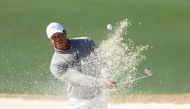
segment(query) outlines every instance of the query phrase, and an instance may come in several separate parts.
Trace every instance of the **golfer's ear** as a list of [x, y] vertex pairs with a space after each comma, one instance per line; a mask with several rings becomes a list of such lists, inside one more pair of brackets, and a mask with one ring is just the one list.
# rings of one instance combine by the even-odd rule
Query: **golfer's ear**
[[67, 35], [66, 30], [65, 28], [63, 31], [63, 32], [66, 36]]

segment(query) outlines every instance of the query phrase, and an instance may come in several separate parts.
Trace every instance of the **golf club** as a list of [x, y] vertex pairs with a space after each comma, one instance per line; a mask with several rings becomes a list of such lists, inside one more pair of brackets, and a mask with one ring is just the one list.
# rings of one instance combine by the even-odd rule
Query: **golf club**
[[[151, 68], [148, 67], [144, 69], [144, 74], [146, 75], [139, 77], [138, 77], [132, 80], [122, 83], [117, 83], [117, 86], [128, 85], [130, 83], [132, 83], [138, 80], [146, 78], [152, 76], [152, 72]], [[103, 87], [104, 87], [104, 84], [100, 85]], [[97, 86], [99, 86], [98, 84]], [[93, 86], [92, 85], [92, 87], [93, 87]]]
[[118, 83], [117, 85], [127, 85], [128, 84], [136, 81], [142, 79], [152, 76], [152, 72], [151, 68], [148, 67], [144, 69], [144, 74], [146, 75], [139, 77], [138, 77], [132, 80], [122, 83]]

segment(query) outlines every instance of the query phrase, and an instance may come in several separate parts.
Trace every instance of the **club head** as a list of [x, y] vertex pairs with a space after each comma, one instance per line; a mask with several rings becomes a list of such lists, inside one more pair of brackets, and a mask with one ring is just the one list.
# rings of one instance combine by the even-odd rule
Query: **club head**
[[144, 73], [148, 76], [152, 76], [152, 72], [151, 68], [148, 67], [144, 69]]

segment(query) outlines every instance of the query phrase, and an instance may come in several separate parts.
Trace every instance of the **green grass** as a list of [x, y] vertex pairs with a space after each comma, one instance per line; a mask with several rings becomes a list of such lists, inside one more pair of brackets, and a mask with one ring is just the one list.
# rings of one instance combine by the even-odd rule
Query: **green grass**
[[189, 93], [190, 89], [189, 85], [190, 81], [190, 75], [189, 71], [190, 59], [190, 31], [189, 27], [190, 23], [190, 0], [118, 0], [50, 0], [0, 0], [0, 78], [0, 93], [36, 93], [45, 94], [43, 93], [57, 94], [62, 93], [62, 89], [64, 89], [61, 82], [54, 80], [49, 70], [49, 65], [53, 51], [52, 47], [48, 42], [45, 31], [47, 24], [52, 21], [56, 21], [64, 24], [68, 32], [68, 36], [72, 37], [81, 36], [90, 36], [99, 43], [106, 38], [106, 33], [108, 32], [105, 27], [109, 23], [115, 24], [117, 22], [126, 18], [128, 18], [132, 25], [128, 29], [128, 34], [123, 37], [130, 38], [138, 45], [143, 45], [148, 44], [153, 47], [146, 52], [146, 55], [148, 59], [139, 66], [139, 71], [142, 71], [144, 67], [149, 66], [154, 70], [154, 76], [148, 79], [140, 80], [134, 88], [134, 93], [138, 92], [149, 93], [154, 93], [158, 94], [163, 93]]

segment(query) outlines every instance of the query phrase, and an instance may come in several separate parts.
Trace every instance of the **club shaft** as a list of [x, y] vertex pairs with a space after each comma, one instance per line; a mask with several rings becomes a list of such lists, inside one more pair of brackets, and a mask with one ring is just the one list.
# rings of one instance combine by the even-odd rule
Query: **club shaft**
[[141, 76], [143, 77], [139, 77], [131, 81], [135, 81], [145, 78], [147, 78], [147, 76]]
[[[130, 80], [126, 82], [122, 83], [118, 83], [117, 85], [128, 85], [126, 84], [131, 83], [144, 78], [147, 78], [149, 76], [143, 76], [136, 78], [132, 80]], [[105, 85], [103, 84], [99, 86], [102, 86], [103, 86]], [[98, 86], [100, 85], [97, 85]], [[93, 87], [93, 86], [92, 85], [92, 87]]]
[[129, 81], [122, 83], [117, 84], [119, 85], [128, 85], [126, 84], [131, 83], [144, 78], [147, 78], [147, 76], [141, 76], [143, 77], [139, 77]]

